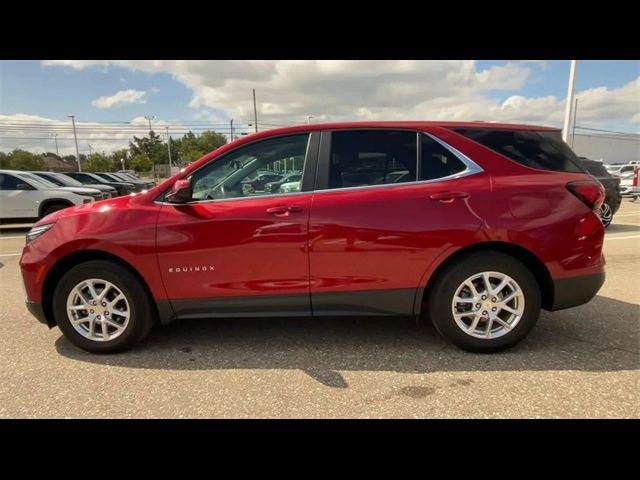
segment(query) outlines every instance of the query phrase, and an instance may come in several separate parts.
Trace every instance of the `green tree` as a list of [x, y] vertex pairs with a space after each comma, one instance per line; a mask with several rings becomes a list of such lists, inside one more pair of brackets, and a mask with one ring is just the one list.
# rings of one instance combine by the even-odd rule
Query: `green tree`
[[102, 172], [110, 170], [110, 161], [108, 157], [99, 153], [94, 153], [89, 156], [87, 161], [83, 163], [83, 170], [91, 172]]
[[135, 157], [142, 155], [147, 157], [152, 166], [156, 164], [168, 162], [168, 154], [166, 150], [166, 146], [162, 141], [159, 135], [152, 131], [151, 130], [148, 137], [133, 137], [133, 141], [129, 143], [129, 149], [132, 156]]
[[204, 155], [226, 144], [227, 140], [224, 135], [214, 131], [205, 131], [197, 138], [197, 142], [201, 149]]
[[152, 170], [153, 164], [149, 158], [143, 154], [139, 154], [131, 157], [130, 164], [131, 168], [138, 172], [148, 172]]
[[11, 165], [13, 169], [22, 170], [43, 170], [45, 167], [45, 163], [41, 156], [21, 149], [14, 149], [9, 155]]
[[3, 152], [0, 152], [0, 168], [5, 169], [12, 169], [11, 162], [10, 156]]
[[193, 132], [189, 132], [179, 139], [172, 141], [172, 153], [174, 144], [178, 160], [183, 163], [189, 163], [199, 159], [204, 155], [214, 150], [227, 143], [226, 137], [218, 132], [210, 131], [205, 131], [196, 136]]

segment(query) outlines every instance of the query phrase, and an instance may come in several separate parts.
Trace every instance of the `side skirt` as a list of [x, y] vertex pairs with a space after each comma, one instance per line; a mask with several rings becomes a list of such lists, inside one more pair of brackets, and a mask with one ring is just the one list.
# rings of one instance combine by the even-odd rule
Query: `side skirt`
[[204, 298], [157, 302], [160, 323], [167, 324], [177, 319], [216, 318], [302, 317], [307, 316], [409, 316], [414, 315], [414, 302], [417, 289], [394, 289], [390, 290], [376, 290], [322, 293], [289, 295]]

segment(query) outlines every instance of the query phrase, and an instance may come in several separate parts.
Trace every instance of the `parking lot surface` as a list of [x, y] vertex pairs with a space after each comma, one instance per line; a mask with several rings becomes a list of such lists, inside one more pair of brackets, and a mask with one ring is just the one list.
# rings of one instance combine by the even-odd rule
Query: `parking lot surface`
[[25, 308], [18, 263], [26, 229], [3, 227], [0, 231], [0, 417], [126, 418], [131, 417], [311, 417], [315, 418], [390, 417], [426, 418], [565, 417], [640, 418], [640, 204], [625, 199], [606, 236], [607, 281], [597, 297], [585, 306], [553, 313], [543, 312], [538, 325], [526, 340], [507, 352], [489, 355], [465, 353], [444, 342], [431, 326], [420, 328], [410, 319], [372, 318], [214, 320], [183, 321], [157, 329], [133, 351], [116, 355], [95, 355], [82, 352], [65, 340], [57, 328], [49, 330], [29, 315]]

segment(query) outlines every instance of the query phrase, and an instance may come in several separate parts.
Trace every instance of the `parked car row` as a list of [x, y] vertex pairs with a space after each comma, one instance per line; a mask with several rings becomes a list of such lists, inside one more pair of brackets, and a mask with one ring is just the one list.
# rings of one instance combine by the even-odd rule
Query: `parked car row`
[[141, 180], [128, 173], [104, 173], [72, 172], [60, 173], [56, 172], [34, 171], [0, 170], [0, 222], [29, 222], [43, 217], [58, 210], [72, 206], [108, 199], [114, 197], [145, 191], [155, 186], [154, 182]]
[[604, 165], [608, 172], [613, 175], [622, 178], [631, 176], [634, 172], [634, 170], [640, 167], [640, 161], [636, 160], [632, 160], [625, 164], [621, 163], [617, 163]]

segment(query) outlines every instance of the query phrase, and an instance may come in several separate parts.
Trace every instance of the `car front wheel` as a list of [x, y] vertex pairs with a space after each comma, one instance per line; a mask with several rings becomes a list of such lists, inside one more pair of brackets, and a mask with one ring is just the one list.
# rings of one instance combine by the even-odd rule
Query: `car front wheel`
[[126, 350], [132, 347], [145, 337], [155, 322], [155, 310], [143, 285], [129, 270], [111, 261], [97, 260], [83, 263], [71, 268], [60, 280], [54, 292], [53, 303], [54, 316], [60, 329], [71, 343], [87, 351], [99, 353], [111, 353]]
[[435, 279], [428, 300], [428, 312], [437, 330], [449, 341], [466, 350], [474, 352], [487, 352], [498, 351], [513, 346], [525, 337], [535, 325], [539, 315], [541, 303], [540, 289], [535, 278], [526, 266], [512, 256], [497, 252], [477, 252], [459, 259], [447, 267]]

